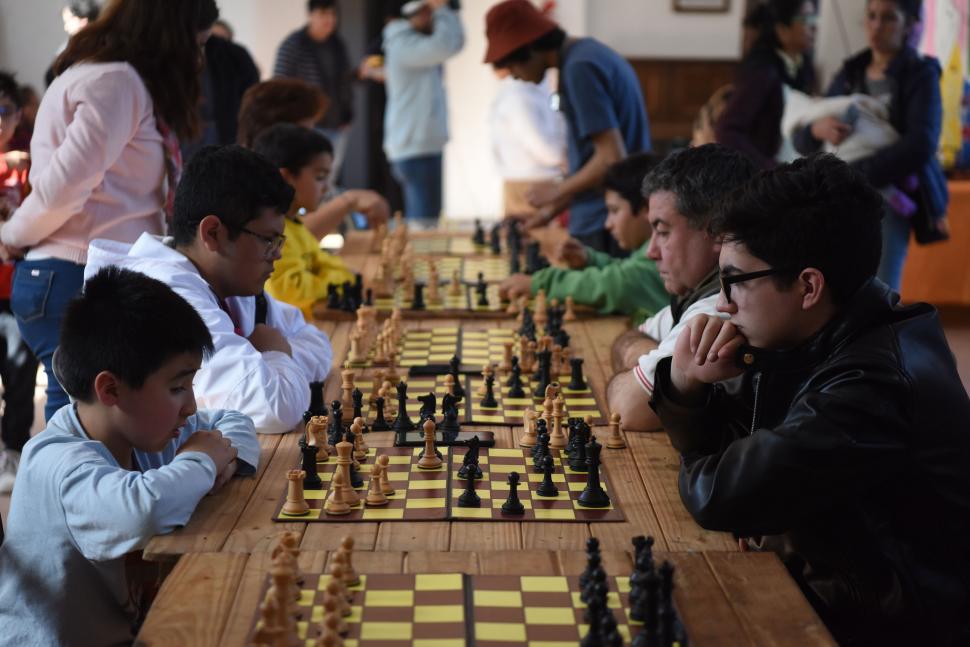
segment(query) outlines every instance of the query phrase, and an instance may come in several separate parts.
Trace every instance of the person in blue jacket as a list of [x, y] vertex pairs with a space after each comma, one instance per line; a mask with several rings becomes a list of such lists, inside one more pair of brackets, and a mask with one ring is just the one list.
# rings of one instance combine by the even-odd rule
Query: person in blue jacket
[[[932, 230], [929, 238], [944, 234], [946, 226], [945, 213], [948, 200], [947, 184], [936, 156], [942, 125], [942, 104], [940, 86], [941, 67], [935, 58], [920, 55], [909, 43], [921, 15], [921, 0], [868, 0], [866, 7], [865, 25], [869, 47], [846, 61], [828, 89], [828, 96], [862, 93], [879, 98], [888, 105], [890, 123], [900, 135], [898, 141], [852, 164], [876, 188], [894, 187], [914, 197], [910, 204], [893, 201], [887, 204], [882, 226], [882, 253], [877, 276], [898, 292], [911, 231], [923, 210]], [[842, 118], [828, 117], [817, 120], [795, 135], [795, 144], [800, 153], [807, 154], [821, 148], [823, 141], [838, 146], [852, 131], [851, 114]]]

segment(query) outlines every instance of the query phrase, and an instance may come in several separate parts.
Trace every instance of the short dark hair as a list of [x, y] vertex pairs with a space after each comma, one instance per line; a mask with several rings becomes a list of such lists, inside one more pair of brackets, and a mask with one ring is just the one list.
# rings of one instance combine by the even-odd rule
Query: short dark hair
[[317, 131], [293, 124], [276, 124], [259, 135], [253, 145], [253, 151], [267, 159], [279, 168], [284, 168], [294, 174], [298, 173], [315, 157], [322, 154], [333, 154], [333, 146], [329, 139]]
[[749, 181], [757, 172], [755, 165], [743, 154], [720, 144], [713, 143], [685, 149], [672, 153], [645, 176], [642, 185], [642, 195], [648, 199], [654, 192], [669, 191], [675, 195], [677, 211], [686, 218], [691, 226], [696, 229], [708, 228], [712, 220], [730, 192]]
[[922, 18], [922, 0], [894, 0], [899, 10], [903, 12], [910, 21], [919, 22]]
[[189, 245], [196, 237], [199, 223], [208, 215], [215, 215], [228, 226], [231, 240], [239, 235], [239, 229], [260, 216], [261, 209], [271, 208], [282, 214], [287, 212], [293, 200], [294, 191], [282, 178], [277, 167], [260, 155], [236, 145], [224, 146], [205, 146], [195, 153], [186, 166], [176, 190], [172, 228], [172, 235], [177, 246]]
[[645, 177], [660, 161], [660, 157], [650, 151], [631, 155], [624, 159], [615, 163], [608, 168], [604, 181], [605, 188], [614, 191], [629, 203], [634, 213], [638, 212], [646, 203], [646, 199], [641, 192], [642, 183]]
[[102, 269], [87, 281], [81, 294], [68, 305], [61, 327], [59, 346], [55, 358], [55, 371], [58, 381], [69, 395], [83, 402], [93, 402], [95, 377], [102, 371], [110, 371], [131, 388], [140, 389], [150, 375], [160, 369], [165, 362], [182, 353], [198, 353], [205, 357], [213, 352], [213, 342], [208, 329], [195, 309], [163, 282], [131, 270], [110, 266]]
[[[751, 14], [760, 24], [760, 33], [755, 44], [756, 48], [780, 49], [781, 45], [774, 28], [778, 25], [790, 26], [801, 11], [803, 5], [806, 0], [764, 0], [764, 11], [756, 13], [752, 10]], [[817, 8], [818, 0], [809, 0]]]
[[71, 14], [78, 18], [85, 19], [89, 21], [93, 21], [97, 19], [101, 11], [100, 3], [95, 0], [74, 0], [68, 3], [67, 7]]
[[[775, 268], [818, 268], [825, 277], [835, 304], [842, 304], [876, 273], [881, 253], [881, 221], [884, 211], [884, 201], [861, 174], [831, 154], [817, 154], [763, 172], [732, 194], [714, 225], [715, 232], [724, 236], [725, 241], [741, 244], [753, 255]], [[793, 278], [777, 277], [780, 284]]]
[[493, 66], [497, 68], [506, 68], [513, 63], [523, 63], [529, 60], [533, 52], [544, 52], [560, 49], [566, 38], [566, 32], [557, 26], [533, 41], [514, 50], [494, 63]]
[[0, 71], [0, 95], [5, 95], [11, 99], [18, 108], [23, 108], [25, 102], [24, 97], [23, 89], [17, 82], [14, 75], [4, 71]]
[[337, 0], [308, 0], [307, 5], [307, 9], [308, 13], [317, 10], [337, 10]]

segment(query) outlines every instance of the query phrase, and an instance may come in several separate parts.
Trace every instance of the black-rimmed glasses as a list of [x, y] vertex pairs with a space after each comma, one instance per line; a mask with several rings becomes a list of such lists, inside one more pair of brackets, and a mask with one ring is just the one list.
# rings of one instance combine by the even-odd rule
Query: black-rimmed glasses
[[719, 276], [721, 289], [724, 294], [728, 304], [732, 303], [731, 298], [731, 285], [744, 282], [758, 278], [775, 275], [788, 274], [793, 274], [800, 271], [792, 268], [773, 268], [748, 273], [728, 275], [721, 273]]
[[253, 231], [245, 227], [233, 226], [227, 225], [228, 228], [247, 234], [264, 242], [266, 246], [265, 251], [265, 255], [268, 259], [280, 251], [286, 240], [286, 236], [282, 234], [275, 234], [272, 236], [266, 236]]

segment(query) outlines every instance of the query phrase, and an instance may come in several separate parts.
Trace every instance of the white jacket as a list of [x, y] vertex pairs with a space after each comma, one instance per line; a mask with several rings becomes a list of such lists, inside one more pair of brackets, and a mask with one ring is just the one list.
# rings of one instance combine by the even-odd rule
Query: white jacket
[[84, 279], [89, 278], [104, 266], [114, 265], [137, 271], [164, 282], [193, 306], [203, 319], [213, 339], [215, 352], [204, 362], [194, 381], [195, 393], [200, 407], [240, 411], [252, 418], [258, 433], [285, 433], [296, 426], [309, 406], [309, 382], [324, 380], [332, 366], [332, 348], [326, 335], [305, 321], [299, 309], [277, 301], [268, 295], [267, 323], [280, 331], [291, 345], [293, 357], [278, 351], [258, 352], [247, 339], [255, 327], [255, 297], [230, 297], [226, 302], [244, 336], [235, 333], [233, 320], [220, 307], [215, 294], [188, 258], [171, 247], [169, 239], [144, 234], [132, 245], [100, 239], [91, 242]]

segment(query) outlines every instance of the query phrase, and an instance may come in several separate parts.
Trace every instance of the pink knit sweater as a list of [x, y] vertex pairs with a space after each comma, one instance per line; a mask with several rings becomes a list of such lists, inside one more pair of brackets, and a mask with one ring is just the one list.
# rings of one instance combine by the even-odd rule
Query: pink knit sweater
[[92, 63], [74, 65], [55, 80], [43, 98], [36, 121], [31, 147], [32, 165], [29, 178], [33, 191], [0, 231], [0, 241], [7, 245], [30, 249], [27, 258], [53, 257], [84, 265], [89, 242], [96, 238], [132, 243], [144, 232], [164, 234], [165, 165], [162, 138], [156, 126], [151, 96], [135, 69], [126, 63]]

